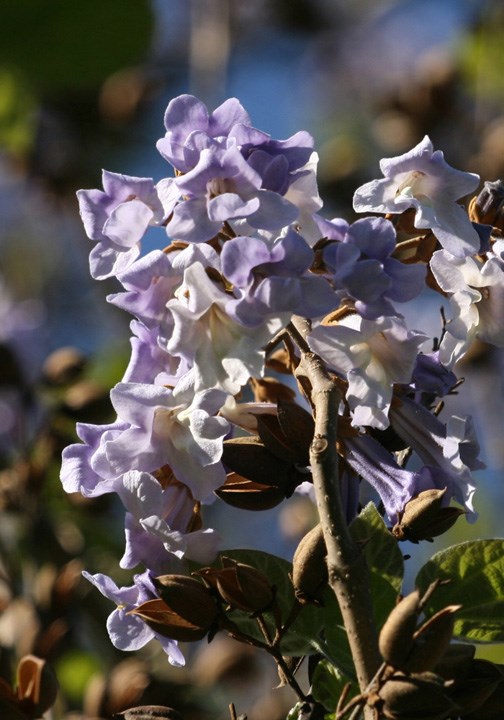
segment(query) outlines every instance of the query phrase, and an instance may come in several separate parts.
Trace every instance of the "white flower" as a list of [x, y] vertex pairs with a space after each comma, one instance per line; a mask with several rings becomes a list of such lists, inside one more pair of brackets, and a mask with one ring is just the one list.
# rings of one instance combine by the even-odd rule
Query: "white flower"
[[402, 317], [383, 317], [373, 321], [368, 320], [353, 314], [337, 325], [316, 327], [309, 336], [309, 346], [337, 371], [346, 375], [349, 385], [346, 398], [352, 412], [354, 426], [368, 426], [384, 429], [389, 425], [388, 415], [394, 383], [406, 383], [410, 381], [416, 357], [420, 346], [426, 338], [425, 334], [415, 331], [409, 331]]
[[446, 326], [446, 332], [440, 345], [440, 360], [445, 366], [450, 367], [459, 360], [476, 338], [500, 347], [504, 345], [504, 270], [502, 262], [496, 255], [490, 254], [485, 262], [471, 257], [461, 258], [455, 257], [443, 249], [434, 253], [430, 263], [433, 274], [441, 289], [450, 295], [450, 307], [453, 314]]
[[479, 237], [463, 208], [455, 202], [475, 190], [479, 182], [479, 175], [460, 171], [447, 164], [441, 151], [434, 151], [429, 137], [425, 136], [423, 140], [409, 152], [397, 157], [382, 159], [379, 166], [385, 178], [368, 182], [356, 190], [353, 201], [354, 209], [358, 212], [374, 212], [399, 214], [409, 208], [415, 208], [415, 228], [426, 229], [430, 228], [443, 247], [455, 256], [462, 257], [478, 252], [480, 244]]

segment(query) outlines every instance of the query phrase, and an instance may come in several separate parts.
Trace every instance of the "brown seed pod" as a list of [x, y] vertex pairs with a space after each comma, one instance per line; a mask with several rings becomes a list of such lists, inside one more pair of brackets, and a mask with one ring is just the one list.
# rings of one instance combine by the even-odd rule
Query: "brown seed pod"
[[217, 591], [222, 599], [233, 608], [237, 608], [249, 613], [259, 613], [265, 611], [273, 602], [275, 595], [275, 590], [264, 573], [252, 566], [238, 562], [233, 559], [222, 557], [223, 568], [202, 568], [194, 574], [201, 576], [206, 583]]
[[415, 632], [413, 646], [407, 658], [407, 667], [409, 671], [417, 673], [432, 670], [438, 661], [442, 658], [448, 647], [453, 634], [454, 622], [454, 614], [461, 609], [462, 605], [452, 605], [444, 608], [430, 618]]
[[182, 716], [175, 710], [165, 706], [149, 705], [147, 706], [138, 706], [121, 712], [115, 715], [115, 720], [182, 720]]
[[302, 604], [312, 603], [321, 605], [323, 593], [328, 583], [328, 573], [326, 559], [327, 551], [320, 522], [302, 538], [294, 554], [293, 561], [292, 581], [296, 597]]
[[399, 540], [407, 540], [416, 543], [422, 540], [429, 540], [442, 534], [452, 527], [460, 515], [464, 514], [464, 510], [452, 507], [443, 506], [443, 500], [447, 488], [441, 489], [432, 489], [421, 492], [407, 503], [398, 523], [392, 529], [393, 535]]
[[285, 492], [276, 487], [257, 483], [233, 472], [228, 474], [227, 478], [224, 484], [214, 492], [216, 495], [227, 504], [234, 507], [246, 510], [257, 511], [266, 510], [274, 507], [281, 503], [286, 497]]
[[413, 639], [419, 614], [421, 610], [421, 597], [419, 591], [415, 590], [400, 600], [390, 613], [380, 632], [379, 639], [379, 650], [384, 660], [395, 668], [405, 670], [408, 666], [407, 660], [413, 645]]
[[385, 683], [379, 691], [379, 696], [383, 702], [382, 711], [383, 717], [392, 720], [444, 720], [460, 709], [447, 694], [441, 679], [429, 673], [417, 676], [407, 676], [400, 674], [395, 675]]

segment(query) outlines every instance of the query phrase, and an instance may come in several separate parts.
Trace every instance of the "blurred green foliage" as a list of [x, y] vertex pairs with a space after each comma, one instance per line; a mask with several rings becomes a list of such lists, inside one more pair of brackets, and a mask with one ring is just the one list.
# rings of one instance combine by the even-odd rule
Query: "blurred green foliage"
[[148, 50], [154, 26], [154, 18], [149, 0], [88, 0], [84, 3], [69, 2], [65, 0], [11, 0], [2, 4], [2, 41], [0, 45], [0, 146], [17, 155], [23, 154], [31, 148], [36, 128], [36, 112], [40, 102], [64, 97], [66, 101], [97, 92], [104, 81], [115, 72], [141, 62]]

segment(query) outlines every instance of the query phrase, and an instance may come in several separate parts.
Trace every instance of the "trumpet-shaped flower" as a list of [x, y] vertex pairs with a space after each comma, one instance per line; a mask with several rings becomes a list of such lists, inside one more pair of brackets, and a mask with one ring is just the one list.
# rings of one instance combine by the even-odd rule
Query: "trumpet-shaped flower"
[[416, 331], [409, 331], [403, 319], [394, 317], [379, 318], [375, 321], [369, 321], [357, 315], [346, 317], [339, 325], [324, 326], [320, 325], [313, 330], [309, 338], [310, 347], [317, 353], [335, 370], [346, 377], [348, 384], [346, 398], [352, 412], [354, 426], [369, 426], [383, 429], [389, 426], [388, 413], [392, 396], [393, 383], [406, 383], [410, 381], [419, 347], [425, 341], [425, 335]]
[[468, 510], [470, 521], [476, 518], [473, 503], [475, 487], [472, 471], [483, 468], [484, 464], [479, 459], [479, 446], [477, 442], [471, 417], [462, 418], [455, 416], [451, 417], [447, 424], [443, 423], [423, 406], [405, 397], [393, 403], [390, 412], [391, 425], [397, 433], [417, 454], [425, 464], [441, 469], [449, 479], [448, 483], [450, 494]]
[[88, 237], [97, 242], [90, 254], [90, 268], [92, 277], [96, 279], [105, 279], [126, 270], [138, 256], [140, 252], [140, 241], [150, 225], [160, 225], [172, 211], [180, 194], [172, 179], [163, 180], [156, 188], [152, 179], [132, 177], [103, 170], [102, 179], [104, 190], [78, 190], [77, 195], [82, 219]]
[[431, 259], [431, 268], [435, 278], [442, 290], [449, 294], [452, 316], [446, 324], [446, 330], [439, 349], [441, 362], [449, 367], [462, 357], [474, 339], [480, 339], [500, 347], [504, 346], [504, 265], [500, 257], [491, 253], [485, 262], [472, 257], [458, 258], [444, 250], [436, 251]]
[[84, 442], [69, 445], [63, 451], [60, 478], [65, 491], [69, 493], [79, 492], [86, 497], [94, 497], [114, 491], [114, 481], [118, 475], [111, 466], [107, 458], [105, 449], [108, 442], [119, 436], [128, 428], [128, 423], [117, 421], [111, 424], [100, 426], [92, 424], [78, 423], [76, 428], [78, 437]]
[[431, 140], [426, 135], [421, 142], [410, 151], [400, 156], [380, 160], [380, 169], [385, 177], [367, 183], [356, 190], [353, 200], [354, 209], [358, 212], [372, 212], [400, 214], [409, 208], [415, 208], [415, 228], [426, 229], [430, 228], [443, 247], [453, 255], [460, 257], [473, 254], [479, 250], [480, 239], [467, 214], [456, 201], [475, 190], [479, 182], [479, 175], [460, 171], [447, 164], [441, 151], [434, 151]]
[[296, 206], [275, 192], [262, 188], [262, 178], [245, 160], [237, 147], [232, 146], [228, 148], [213, 147], [202, 150], [198, 163], [193, 169], [175, 180], [177, 186], [186, 199], [174, 208], [173, 215], [167, 226], [167, 233], [173, 238], [187, 242], [204, 242], [210, 240], [218, 233], [224, 222], [243, 218], [254, 228], [269, 230], [276, 230], [288, 225], [298, 217], [298, 210]]
[[[325, 249], [323, 255], [326, 266], [333, 274], [334, 283], [345, 295], [354, 298], [356, 310], [366, 319], [375, 319], [382, 315], [397, 315], [393, 301], [406, 302], [416, 297], [424, 287], [425, 269], [420, 265], [405, 265], [391, 256], [396, 246], [396, 235], [392, 223], [382, 218], [365, 218], [354, 222], [343, 234], [342, 241], [330, 243]], [[337, 232], [338, 226], [333, 229]]]
[[107, 629], [112, 644], [117, 648], [124, 651], [135, 651], [146, 645], [150, 640], [155, 638], [161, 645], [168, 657], [170, 664], [177, 666], [183, 666], [186, 661], [176, 642], [154, 631], [137, 615], [128, 613], [147, 600], [158, 598], [148, 572], [134, 576], [134, 584], [129, 587], [118, 587], [110, 577], [100, 573], [93, 575], [84, 570], [83, 576], [97, 588], [108, 599], [115, 603], [117, 607], [112, 611], [107, 620]]
[[160, 574], [174, 571], [173, 557], [191, 559], [201, 563], [210, 563], [215, 559], [220, 541], [219, 535], [213, 529], [196, 529], [192, 528], [196, 503], [187, 486], [172, 479], [164, 486], [152, 475], [146, 472], [130, 471], [122, 476], [120, 481], [116, 483], [116, 490], [127, 511], [125, 523], [126, 531], [126, 549], [120, 564], [123, 568], [132, 568], [141, 562], [152, 572]]
[[231, 296], [211, 280], [201, 263], [195, 263], [185, 270], [183, 282], [177, 290], [176, 297], [166, 305], [172, 314], [174, 323], [172, 335], [164, 339], [166, 348], [171, 354], [184, 358], [191, 367], [192, 382], [197, 390], [215, 387], [233, 395], [238, 393], [251, 376], [259, 376], [263, 374], [264, 357], [263, 346], [282, 326], [277, 317], [266, 321], [257, 327], [248, 328], [238, 323], [228, 315], [227, 306]]
[[250, 327], [262, 323], [266, 317], [275, 315], [284, 316], [288, 320], [292, 314], [315, 317], [325, 314], [338, 305], [334, 292], [325, 278], [307, 272], [314, 260], [312, 250], [301, 236], [290, 228], [285, 236], [278, 238], [271, 246], [259, 238], [245, 237], [237, 237], [225, 243], [221, 256], [222, 272], [233, 285], [233, 291], [236, 297], [227, 304], [227, 310], [232, 317], [245, 326]]
[[158, 141], [157, 147], [162, 156], [179, 171], [185, 173], [194, 168], [198, 161], [201, 150], [210, 146], [213, 139], [225, 139], [235, 125], [250, 127], [250, 119], [246, 111], [236, 98], [229, 98], [210, 114], [208, 110], [202, 101], [191, 95], [185, 94], [171, 100], [165, 112], [164, 120], [166, 131], [165, 137]]
[[418, 472], [409, 471], [399, 466], [391, 454], [379, 443], [371, 437], [366, 435], [344, 438], [345, 450], [344, 458], [347, 464], [357, 476], [369, 484], [376, 491], [380, 498], [391, 522], [395, 523], [407, 502], [421, 491], [434, 488], [441, 489], [447, 486], [448, 479], [443, 471], [425, 466]]
[[120, 419], [130, 425], [126, 430], [107, 444], [105, 449], [108, 460], [118, 475], [133, 470], [152, 472], [167, 464], [171, 467], [177, 479], [188, 486], [195, 500], [210, 500], [212, 492], [224, 482], [225, 474], [221, 461], [223, 439], [229, 430], [229, 423], [223, 418], [214, 416], [225, 402], [226, 394], [219, 390], [209, 390], [193, 393], [189, 391], [178, 393], [164, 387], [137, 383], [119, 383], [111, 392], [111, 399]]

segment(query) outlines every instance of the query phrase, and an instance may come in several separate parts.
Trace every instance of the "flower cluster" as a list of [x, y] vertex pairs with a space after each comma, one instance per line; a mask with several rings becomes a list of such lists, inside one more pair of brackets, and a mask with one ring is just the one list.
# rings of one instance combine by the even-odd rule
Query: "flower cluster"
[[[390, 522], [396, 522], [408, 501], [427, 489], [445, 490], [444, 503], [455, 499], [474, 517], [472, 471], [482, 466], [470, 418], [450, 417], [445, 423], [430, 411], [435, 399], [447, 395], [456, 383], [453, 368], [475, 338], [504, 346], [504, 243], [490, 239], [490, 228], [473, 223], [458, 200], [477, 189], [479, 177], [451, 168], [427, 137], [408, 153], [381, 162], [383, 177], [356, 190], [354, 210], [378, 215], [355, 220], [323, 219], [316, 177], [317, 157], [310, 134], [302, 131], [281, 142], [253, 127], [246, 111], [236, 99], [227, 100], [211, 114], [197, 98], [185, 94], [171, 101], [165, 115], [166, 133], [156, 146], [174, 172], [158, 181], [103, 171], [103, 190], [80, 190], [78, 196], [84, 227], [94, 246], [90, 255], [91, 275], [97, 279], [116, 277], [123, 289], [107, 299], [132, 315], [131, 359], [123, 379], [110, 393], [117, 417], [110, 425], [79, 424], [80, 443], [69, 446], [63, 454], [62, 480], [65, 490], [90, 497], [116, 492], [125, 507], [125, 549], [121, 567], [141, 570], [131, 587], [119, 589], [104, 575], [86, 576], [118, 606], [109, 620], [110, 639], [120, 649], [135, 649], [157, 635], [133, 609], [158, 597], [153, 577], [183, 570], [186, 559], [210, 563], [219, 548], [219, 536], [203, 524], [204, 505], [233, 495], [225, 491], [237, 476], [247, 485], [247, 461], [239, 462], [240, 452], [253, 452], [249, 481], [274, 492], [276, 503], [310, 480], [309, 461], [294, 443], [280, 457], [257, 441], [259, 418], [269, 417], [269, 427], [280, 434], [285, 408], [293, 405], [294, 390], [284, 387], [280, 403], [277, 384], [265, 378], [266, 370], [283, 364], [272, 355], [288, 336], [292, 315], [308, 317], [312, 329], [307, 341], [342, 387], [340, 451], [349, 521], [357, 514], [360, 481], [373, 486]], [[421, 327], [409, 327], [400, 307], [415, 302], [428, 285], [449, 300], [449, 313], [437, 345]], [[418, 457], [415, 471], [400, 465], [394, 452], [409, 446]], [[160, 638], [172, 664], [184, 662], [175, 641]], [[286, 343], [284, 369], [295, 367], [298, 354], [291, 337]], [[159, 235], [159, 249], [142, 253], [142, 240], [147, 232]], [[268, 475], [265, 452], [276, 462], [278, 483]], [[246, 431], [253, 435], [255, 445], [232, 443]]]

